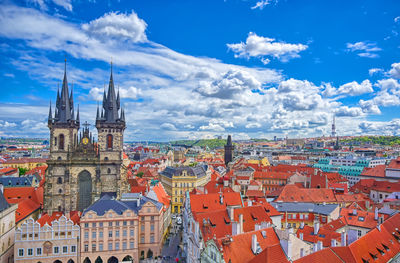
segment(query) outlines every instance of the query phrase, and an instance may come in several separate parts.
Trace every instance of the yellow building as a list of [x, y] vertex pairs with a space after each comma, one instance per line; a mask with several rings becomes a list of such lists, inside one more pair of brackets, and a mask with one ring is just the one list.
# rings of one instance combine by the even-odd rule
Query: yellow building
[[42, 158], [22, 158], [18, 159], [15, 159], [9, 160], [2, 164], [6, 167], [18, 168], [22, 168], [30, 170], [36, 168], [36, 167], [46, 165], [46, 159]]
[[270, 164], [267, 157], [265, 157], [261, 159], [249, 159], [248, 162], [250, 164], [255, 164], [263, 166], [270, 166]]
[[183, 166], [177, 167], [167, 167], [164, 171], [160, 173], [160, 178], [163, 185], [168, 195], [171, 196], [172, 213], [180, 213], [185, 200], [185, 191], [192, 191], [196, 187], [203, 186], [210, 181], [211, 175], [211, 171], [207, 165], [199, 165], [194, 167]]

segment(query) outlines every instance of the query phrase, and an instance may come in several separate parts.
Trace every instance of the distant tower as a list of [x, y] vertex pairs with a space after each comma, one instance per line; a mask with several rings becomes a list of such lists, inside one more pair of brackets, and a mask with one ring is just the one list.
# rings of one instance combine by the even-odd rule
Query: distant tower
[[332, 137], [336, 137], [336, 130], [335, 119], [335, 115], [333, 115], [332, 130], [332, 134], [331, 135]]
[[225, 151], [224, 156], [225, 165], [228, 166], [228, 162], [229, 164], [233, 159], [233, 155], [234, 145], [233, 147], [232, 142], [231, 135], [228, 135], [227, 142], [227, 143], [224, 147]]

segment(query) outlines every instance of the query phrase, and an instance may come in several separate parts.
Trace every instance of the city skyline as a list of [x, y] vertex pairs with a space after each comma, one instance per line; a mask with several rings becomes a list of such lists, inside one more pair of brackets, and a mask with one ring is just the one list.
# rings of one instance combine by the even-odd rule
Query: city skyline
[[68, 1], [5, 1], [0, 4], [0, 51], [2, 55], [0, 80], [3, 84], [0, 102], [0, 136], [23, 137], [48, 137], [47, 120], [49, 103], [55, 106], [56, 88], [61, 86], [66, 57], [68, 82], [73, 85], [75, 105], [80, 105], [81, 121], [94, 124], [97, 104], [101, 103], [103, 91], [108, 82], [111, 60], [113, 64], [115, 87], [120, 91], [127, 122], [126, 141], [150, 140], [163, 141], [178, 139], [212, 138], [218, 135], [232, 134], [234, 139], [285, 137], [311, 137], [331, 134], [332, 116], [336, 115], [336, 131], [338, 135], [385, 134], [398, 135], [400, 120], [396, 115], [400, 104], [400, 66], [399, 55], [400, 5], [393, 1], [364, 1], [324, 3], [310, 2], [302, 5], [293, 1], [220, 1], [184, 2], [176, 1], [116, 2], [112, 1], [80, 2]]

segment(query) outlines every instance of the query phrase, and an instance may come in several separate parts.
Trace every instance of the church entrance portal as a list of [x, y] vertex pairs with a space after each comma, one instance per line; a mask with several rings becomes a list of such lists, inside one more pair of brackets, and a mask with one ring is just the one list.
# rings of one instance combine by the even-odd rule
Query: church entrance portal
[[82, 211], [86, 208], [91, 205], [92, 201], [91, 192], [92, 194], [92, 183], [91, 176], [89, 172], [85, 170], [81, 172], [78, 176], [78, 188], [79, 186], [78, 193], [78, 211]]

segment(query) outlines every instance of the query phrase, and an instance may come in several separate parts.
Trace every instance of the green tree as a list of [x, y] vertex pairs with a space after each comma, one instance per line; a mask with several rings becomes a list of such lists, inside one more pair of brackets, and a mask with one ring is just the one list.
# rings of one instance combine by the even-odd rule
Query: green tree
[[26, 173], [29, 169], [25, 168], [20, 168], [22, 167], [18, 168], [20, 177], [21, 175], [25, 175]]
[[138, 172], [136, 175], [137, 177], [142, 178], [144, 174], [143, 172]]

